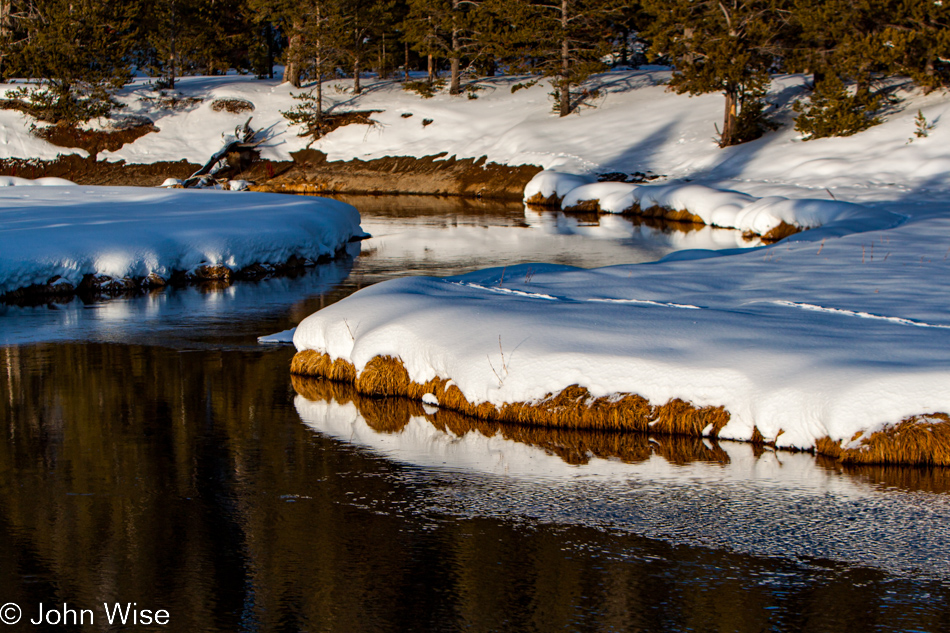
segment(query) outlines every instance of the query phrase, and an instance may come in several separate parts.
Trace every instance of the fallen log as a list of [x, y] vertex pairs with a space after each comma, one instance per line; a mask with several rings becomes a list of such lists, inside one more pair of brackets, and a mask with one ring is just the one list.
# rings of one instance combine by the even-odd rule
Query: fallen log
[[231, 165], [228, 157], [235, 154], [242, 156], [255, 152], [256, 148], [267, 139], [262, 138], [255, 141], [257, 133], [250, 125], [251, 117], [242, 126], [235, 127], [234, 139], [225, 143], [224, 147], [214, 154], [203, 166], [182, 182], [182, 188], [201, 187], [209, 187], [220, 183], [214, 176], [230, 168], [238, 168], [240, 165]]

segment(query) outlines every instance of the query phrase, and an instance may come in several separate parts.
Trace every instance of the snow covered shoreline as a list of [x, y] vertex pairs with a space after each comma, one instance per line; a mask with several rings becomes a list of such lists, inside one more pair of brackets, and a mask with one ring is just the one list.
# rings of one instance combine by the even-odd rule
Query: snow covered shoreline
[[546, 170], [537, 174], [525, 187], [524, 202], [529, 205], [554, 206], [566, 211], [589, 211], [612, 214], [625, 214], [692, 222], [722, 228], [733, 228], [761, 237], [767, 241], [776, 241], [800, 231], [848, 221], [863, 221], [867, 228], [884, 228], [898, 223], [900, 217], [890, 213], [872, 210], [862, 205], [830, 199], [798, 198], [792, 199], [782, 196], [768, 196], [760, 198], [744, 193], [687, 182], [677, 182], [651, 185], [620, 182], [592, 182], [589, 177]]
[[[679, 433], [773, 443], [779, 447], [819, 451], [845, 460], [949, 464], [950, 394], [950, 318], [945, 302], [950, 293], [950, 213], [936, 205], [901, 216], [897, 207], [866, 209], [766, 248], [743, 253], [680, 252], [658, 262], [587, 270], [556, 266], [509, 267], [443, 279], [418, 277], [391, 281], [368, 288], [303, 320], [294, 337], [298, 353], [291, 371], [353, 382], [361, 393], [408, 396], [479, 417], [512, 422]], [[894, 438], [895, 433], [916, 446], [912, 451]]]
[[7, 299], [30, 294], [71, 294], [80, 289], [113, 291], [159, 286], [180, 281], [210, 279], [228, 281], [235, 276], [261, 277], [284, 267], [299, 267], [331, 258], [354, 238], [362, 236], [358, 212], [352, 206], [330, 199], [216, 191], [162, 190], [128, 187], [61, 186], [55, 187], [17, 186], [0, 188], [0, 297]]

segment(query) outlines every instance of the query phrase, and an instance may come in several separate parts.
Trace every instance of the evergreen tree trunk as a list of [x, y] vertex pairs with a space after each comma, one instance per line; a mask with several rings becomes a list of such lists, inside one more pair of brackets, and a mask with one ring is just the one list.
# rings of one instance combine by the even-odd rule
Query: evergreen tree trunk
[[360, 82], [360, 60], [357, 58], [354, 62], [354, 80], [353, 95], [360, 95], [362, 90]]
[[177, 29], [175, 8], [175, 4], [173, 1], [170, 8], [171, 16], [171, 30], [170, 53], [170, 65], [169, 88], [174, 90], [175, 86], [175, 80], [177, 72], [176, 63], [177, 54], [176, 47], [176, 37]]
[[316, 42], [316, 49], [317, 53], [315, 61], [317, 86], [316, 84], [317, 118], [317, 122], [322, 124], [323, 118], [323, 92], [322, 88], [323, 78], [323, 65], [324, 61], [322, 55], [321, 41], [318, 39]]
[[273, 68], [274, 64], [273, 30], [271, 23], [268, 21], [265, 26], [265, 34], [267, 51], [266, 56], [266, 64], [268, 71], [268, 78], [273, 80], [274, 74]]
[[301, 77], [302, 73], [301, 62], [301, 56], [303, 45], [303, 36], [301, 32], [302, 25], [298, 22], [292, 23], [292, 33], [288, 40], [288, 46], [287, 59], [283, 81], [290, 84], [297, 89], [301, 86]]
[[450, 95], [456, 95], [460, 94], [460, 58], [454, 57], [450, 60], [451, 72]]
[[567, 34], [568, 20], [568, 0], [562, 0], [561, 5], [561, 24], [563, 33], [563, 37], [561, 47], [561, 67], [559, 85], [559, 114], [562, 118], [570, 113], [570, 87], [569, 82], [570, 60], [570, 45]]
[[737, 109], [737, 88], [729, 86], [725, 92], [725, 106], [723, 128], [719, 145], [722, 147], [727, 147], [735, 144]]
[[[322, 123], [323, 119], [323, 91], [322, 87], [323, 79], [323, 63], [325, 63], [322, 45], [324, 41], [322, 34], [322, 30], [317, 30], [318, 35], [314, 39], [315, 62], [317, 102], [317, 121], [318, 125]], [[315, 21], [318, 29], [322, 29], [321, 9], [321, 5], [317, 4], [316, 8]]]
[[431, 85], [435, 81], [435, 77], [434, 60], [432, 54], [428, 54], [428, 81]]
[[460, 92], [460, 53], [459, 30], [455, 24], [459, 7], [459, 0], [453, 0], [452, 5], [453, 17], [452, 15], [453, 25], [451, 33], [451, 42], [452, 56], [450, 61], [451, 73], [450, 89], [449, 91], [450, 95], [458, 95]]
[[[11, 32], [10, 15], [10, 0], [0, 0], [0, 39], [5, 41]], [[6, 46], [0, 46], [0, 79], [6, 81], [5, 70], [5, 60]]]
[[405, 45], [405, 49], [404, 70], [405, 81], [410, 81], [410, 71], [409, 66], [410, 62], [409, 47], [408, 41]]
[[317, 119], [318, 123], [322, 123], [323, 119], [323, 92], [322, 88], [323, 78], [323, 74], [320, 66], [318, 65], [316, 90], [317, 94], [317, 105], [318, 109], [317, 114]]
[[452, 35], [452, 43], [453, 55], [450, 61], [451, 69], [450, 95], [458, 95], [460, 92], [460, 62], [459, 53], [458, 30], [453, 28]]

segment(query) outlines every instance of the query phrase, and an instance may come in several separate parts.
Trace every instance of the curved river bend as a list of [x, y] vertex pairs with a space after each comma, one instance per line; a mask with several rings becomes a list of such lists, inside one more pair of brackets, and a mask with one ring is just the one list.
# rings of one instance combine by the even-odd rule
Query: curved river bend
[[309, 313], [373, 282], [408, 274], [450, 275], [484, 267], [532, 262], [595, 266], [653, 260], [681, 248], [734, 248], [748, 245], [733, 231], [652, 228], [618, 217], [591, 218], [465, 200], [353, 198], [373, 238], [353, 247], [351, 256], [292, 277], [222, 287], [195, 287], [91, 304], [0, 306], [0, 424], [0, 604], [19, 604], [25, 618], [10, 630], [61, 630], [63, 626], [29, 624], [39, 606], [93, 610], [96, 622], [66, 629], [108, 629], [101, 604], [126, 603], [170, 613], [170, 625], [132, 628], [183, 631], [552, 631], [950, 631], [950, 473], [940, 469], [870, 468], [843, 470], [806, 454], [778, 453], [741, 444], [505, 427], [475, 421], [400, 399], [364, 399], [341, 385], [290, 379], [291, 347], [259, 344], [256, 337], [288, 329]]

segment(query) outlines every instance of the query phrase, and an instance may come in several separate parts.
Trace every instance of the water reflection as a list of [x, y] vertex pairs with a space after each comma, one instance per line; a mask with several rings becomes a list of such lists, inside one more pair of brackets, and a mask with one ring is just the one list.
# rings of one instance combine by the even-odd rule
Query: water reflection
[[[287, 373], [293, 349], [256, 345], [256, 337], [288, 328], [313, 311], [370, 283], [403, 274], [456, 274], [481, 267], [529, 261], [598, 266], [664, 255], [673, 240], [647, 253], [602, 229], [601, 220], [542, 214], [537, 227], [521, 207], [456, 201], [467, 208], [411, 210], [376, 199], [382, 210], [362, 205], [378, 236], [360, 245], [365, 255], [311, 271], [308, 276], [244, 283], [207, 293], [198, 287], [100, 304], [0, 309], [0, 540], [0, 603], [63, 604], [85, 609], [114, 599], [171, 611], [173, 631], [489, 631], [510, 630], [789, 631], [950, 630], [950, 585], [946, 577], [948, 517], [945, 470], [843, 468], [803, 455], [758, 452], [750, 446], [487, 425], [400, 399], [364, 400], [336, 384], [293, 385]], [[451, 240], [419, 246], [417, 230], [469, 228]]]
[[[530, 210], [519, 203], [489, 202], [456, 198], [341, 196], [361, 210], [362, 226], [373, 238], [349, 246], [345, 256], [290, 277], [238, 282], [230, 286], [211, 283], [199, 286], [159, 289], [150, 293], [88, 303], [76, 298], [37, 305], [0, 305], [0, 346], [47, 341], [88, 340], [200, 347], [227, 344], [253, 344], [257, 336], [288, 329], [309, 314], [365, 286], [394, 277], [410, 275], [454, 275], [503, 264], [546, 262], [588, 267], [651, 261], [683, 248], [733, 248], [744, 241], [738, 231], [676, 223], [637, 224], [637, 220], [616, 216], [566, 215], [562, 212]], [[268, 318], [271, 324], [264, 331], [256, 330], [260, 318]]]
[[27, 343], [78, 340], [215, 347], [227, 341], [246, 341], [251, 334], [259, 334], [260, 318], [272, 317], [275, 326], [283, 322], [282, 316], [304, 297], [321, 296], [339, 287], [350, 274], [359, 248], [358, 244], [350, 246], [351, 252], [328, 263], [304, 270], [297, 275], [224, 285], [212, 283], [180, 288], [162, 288], [143, 295], [122, 297], [88, 303], [76, 297], [39, 305], [0, 305], [0, 345], [14, 345]]
[[[280, 348], [198, 350], [102, 343], [56, 344], [0, 348], [0, 597], [24, 605], [68, 603], [89, 609], [106, 600], [134, 601], [170, 610], [173, 631], [298, 630], [345, 631], [507, 630], [794, 631], [943, 630], [947, 624], [950, 588], [925, 577], [886, 573], [894, 557], [909, 553], [913, 541], [940, 561], [946, 546], [941, 495], [889, 491], [882, 502], [869, 484], [786, 457], [737, 452], [721, 445], [730, 462], [695, 448], [665, 452], [679, 467], [654, 453], [644, 461], [640, 443], [612, 445], [609, 439], [527, 434], [539, 459], [557, 461], [569, 473], [591, 468], [639, 469], [622, 477], [502, 477], [456, 466], [418, 467], [398, 448], [387, 456], [355, 444], [343, 423], [335, 437], [301, 424], [287, 370], [292, 350]], [[338, 406], [359, 425], [376, 405], [377, 436], [398, 438], [425, 425], [445, 435], [416, 410], [409, 417], [392, 401], [365, 403], [329, 387], [324, 406]], [[848, 532], [869, 556], [853, 566], [822, 559], [818, 548], [802, 560], [778, 555], [794, 551], [803, 521], [811, 521], [815, 545], [827, 545], [830, 532]], [[776, 458], [812, 478], [828, 493], [809, 492], [792, 477], [774, 483], [792, 490], [782, 496], [760, 481], [735, 481]], [[907, 521], [899, 539], [895, 536], [898, 501], [931, 522]], [[820, 524], [834, 514], [820, 506], [835, 506], [850, 526]], [[593, 452], [573, 467], [549, 451], [581, 456]], [[766, 544], [769, 556], [749, 556], [752, 540]], [[516, 432], [497, 440], [504, 454], [520, 435]], [[445, 429], [463, 432], [462, 420], [442, 420]], [[768, 512], [751, 506], [784, 503]], [[466, 435], [488, 437], [475, 426]], [[878, 543], [866, 533], [881, 528]]]
[[[524, 515], [558, 524], [570, 523], [626, 531], [679, 544], [711, 546], [758, 555], [805, 559], [815, 557], [882, 568], [893, 573], [916, 573], [950, 581], [950, 498], [944, 474], [923, 478], [933, 494], [926, 493], [904, 469], [877, 471], [878, 485], [870, 484], [863, 468], [855, 478], [840, 467], [828, 467], [808, 453], [777, 452], [743, 443], [716, 443], [698, 439], [531, 428], [476, 421], [454, 413], [397, 398], [374, 399], [360, 396], [347, 387], [319, 380], [295, 378], [296, 408], [303, 422], [316, 431], [404, 464], [459, 473], [451, 494], [435, 495], [428, 502], [440, 512], [468, 517]], [[506, 481], [498, 486], [472, 474], [504, 475]]]

